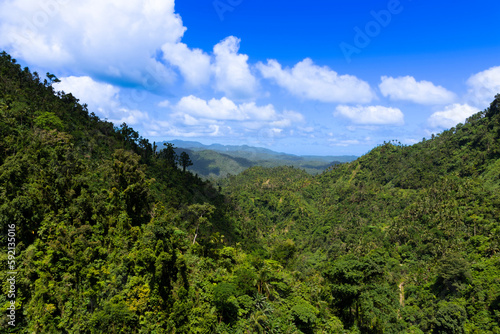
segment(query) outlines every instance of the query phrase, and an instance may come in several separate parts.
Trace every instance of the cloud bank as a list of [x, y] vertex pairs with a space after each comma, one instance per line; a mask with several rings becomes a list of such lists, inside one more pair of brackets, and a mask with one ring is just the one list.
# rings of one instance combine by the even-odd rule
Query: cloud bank
[[375, 96], [367, 82], [363, 81], [352, 75], [341, 75], [325, 66], [322, 67], [315, 65], [311, 59], [307, 58], [298, 63], [292, 68], [284, 68], [275, 60], [268, 60], [267, 64], [259, 63], [256, 65], [264, 78], [271, 79], [278, 85], [297, 97], [324, 102], [339, 103], [369, 103]]
[[447, 104], [453, 102], [456, 98], [455, 94], [447, 90], [441, 86], [437, 86], [428, 81], [421, 81], [417, 82], [414, 77], [409, 76], [394, 78], [392, 77], [382, 76], [379, 87], [383, 96], [388, 97], [392, 100], [405, 100], [420, 104], [432, 105]]
[[497, 94], [500, 94], [500, 65], [481, 72], [471, 76], [467, 81], [468, 91], [469, 98], [479, 107], [484, 109], [484, 108], [488, 107], [491, 102]]
[[404, 125], [404, 116], [400, 109], [381, 106], [362, 106], [360, 105], [354, 106], [338, 105], [334, 114], [336, 116], [342, 116], [351, 120], [354, 124], [367, 125]]
[[449, 106], [446, 106], [444, 110], [439, 111], [432, 114], [428, 120], [429, 125], [434, 128], [444, 128], [444, 129], [453, 127], [459, 123], [465, 123], [466, 119], [479, 111], [478, 109], [467, 104], [454, 104]]

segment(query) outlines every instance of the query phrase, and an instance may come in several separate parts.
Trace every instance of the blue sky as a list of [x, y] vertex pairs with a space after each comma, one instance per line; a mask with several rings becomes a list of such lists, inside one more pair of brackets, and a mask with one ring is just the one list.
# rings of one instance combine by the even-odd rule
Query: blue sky
[[463, 121], [470, 115], [486, 108], [500, 90], [500, 3], [496, 1], [446, 2], [411, 0], [362, 1], [356, 0], [265, 1], [259, 0], [131, 0], [124, 2], [113, 0], [83, 0], [76, 4], [67, 0], [0, 0], [0, 48], [8, 52], [22, 64], [41, 73], [55, 73], [61, 80], [56, 89], [71, 92], [99, 116], [118, 124], [126, 122], [152, 141], [180, 139], [199, 141], [203, 143], [242, 144], [265, 147], [289, 153], [325, 155], [364, 154], [377, 145], [394, 139], [410, 145]]

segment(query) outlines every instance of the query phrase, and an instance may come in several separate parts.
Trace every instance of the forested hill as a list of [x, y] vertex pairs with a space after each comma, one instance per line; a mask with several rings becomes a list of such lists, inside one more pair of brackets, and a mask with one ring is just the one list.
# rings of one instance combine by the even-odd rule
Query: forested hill
[[226, 194], [236, 203], [245, 247], [280, 260], [306, 277], [321, 272], [324, 301], [331, 306], [346, 328], [368, 333], [496, 333], [500, 331], [500, 96], [497, 95], [490, 108], [471, 117], [465, 123], [412, 146], [404, 146], [394, 142], [385, 143], [354, 162], [336, 166], [316, 177], [311, 177], [296, 169], [284, 168], [269, 170], [255, 167], [227, 180], [224, 186]]
[[[319, 174], [329, 167], [338, 164], [355, 160], [357, 156], [300, 156], [276, 152], [268, 149], [244, 145], [240, 146], [213, 144], [208, 146], [195, 142], [176, 140], [170, 142], [176, 146], [179, 155], [183, 150], [188, 153], [193, 163], [189, 170], [203, 178], [216, 181], [229, 175], [236, 175], [250, 167], [255, 166], [269, 167], [290, 166], [300, 168], [313, 175]], [[161, 148], [164, 143], [160, 142], [157, 146]]]
[[[199, 289], [193, 290], [192, 266], [203, 268], [195, 255], [186, 257], [186, 252], [195, 252], [201, 257], [216, 254], [224, 243], [235, 239], [224, 200], [212, 186], [190, 173], [182, 171], [167, 150], [154, 154], [151, 143], [125, 124], [115, 128], [112, 123], [101, 120], [69, 93], [55, 92], [50, 84], [58, 78], [50, 74], [44, 79], [17, 64], [7, 53], [0, 55], [0, 210], [1, 278], [2, 282], [0, 332], [61, 333], [130, 333], [164, 331], [191, 332], [181, 329], [196, 299], [193, 294]], [[217, 313], [208, 302], [196, 317], [201, 326], [214, 327], [217, 322]], [[15, 327], [9, 325], [8, 308], [12, 300], [16, 301]], [[15, 298], [10, 297], [9, 272], [17, 272], [15, 283]], [[8, 263], [7, 239], [10, 247], [15, 244], [15, 264]], [[6, 235], [13, 227], [15, 231], [15, 238]]]
[[[0, 56], [0, 224], [1, 262], [0, 326], [2, 332], [55, 333], [500, 333], [500, 314], [500, 95], [486, 111], [473, 116], [464, 124], [410, 147], [387, 142], [355, 161], [336, 166], [315, 177], [293, 167], [266, 168], [254, 167], [220, 182], [217, 188], [179, 167], [172, 145], [156, 155], [153, 145], [124, 123], [118, 127], [97, 117], [69, 93], [55, 92], [51, 85], [58, 79], [49, 73], [46, 80], [20, 66], [4, 52]], [[15, 328], [9, 309], [15, 300]], [[15, 248], [15, 257], [7, 253], [7, 247]]]

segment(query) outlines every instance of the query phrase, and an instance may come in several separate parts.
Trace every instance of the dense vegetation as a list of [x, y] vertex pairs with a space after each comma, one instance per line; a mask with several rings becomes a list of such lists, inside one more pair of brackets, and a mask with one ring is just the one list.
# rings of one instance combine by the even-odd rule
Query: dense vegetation
[[500, 333], [500, 94], [488, 109], [469, 118], [467, 122], [411, 147], [388, 142], [353, 162], [335, 166], [315, 177], [294, 167], [254, 167], [221, 181], [216, 187], [183, 169], [190, 164], [167, 144], [158, 155], [153, 145], [124, 123], [118, 128], [92, 114], [73, 95], [54, 91], [50, 84], [58, 79], [49, 73], [44, 81], [36, 74], [22, 68], [5, 52], [0, 55], [0, 242], [6, 250], [8, 225], [16, 225], [16, 328], [8, 325], [7, 251], [0, 253], [2, 286], [0, 326], [4, 332], [35, 333], [472, 333]]
[[[299, 156], [275, 152], [267, 149], [247, 146], [228, 146], [217, 144], [209, 145], [205, 145], [195, 142], [187, 142], [175, 140], [171, 143], [177, 146], [176, 151], [180, 155], [183, 151], [188, 153], [193, 163], [189, 170], [204, 179], [216, 182], [220, 179], [232, 175], [236, 175], [251, 167], [256, 166], [268, 167], [289, 166], [300, 168], [312, 175], [315, 175], [334, 165], [344, 162], [349, 162], [354, 160], [358, 157], [352, 156], [330, 156], [326, 157], [310, 156]], [[161, 148], [163, 143], [158, 143], [158, 148]]]

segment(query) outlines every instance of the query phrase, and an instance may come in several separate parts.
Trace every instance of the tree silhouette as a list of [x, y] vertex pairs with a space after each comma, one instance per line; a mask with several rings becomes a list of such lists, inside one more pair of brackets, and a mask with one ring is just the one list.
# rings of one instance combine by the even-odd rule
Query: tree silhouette
[[175, 146], [171, 143], [164, 143], [163, 145], [167, 147], [161, 151], [161, 157], [165, 159], [166, 163], [167, 166], [170, 167], [175, 168], [178, 160], [178, 157], [175, 151]]
[[194, 165], [189, 156], [186, 152], [182, 152], [180, 155], [180, 163], [183, 168], [183, 172], [185, 172], [187, 167]]

